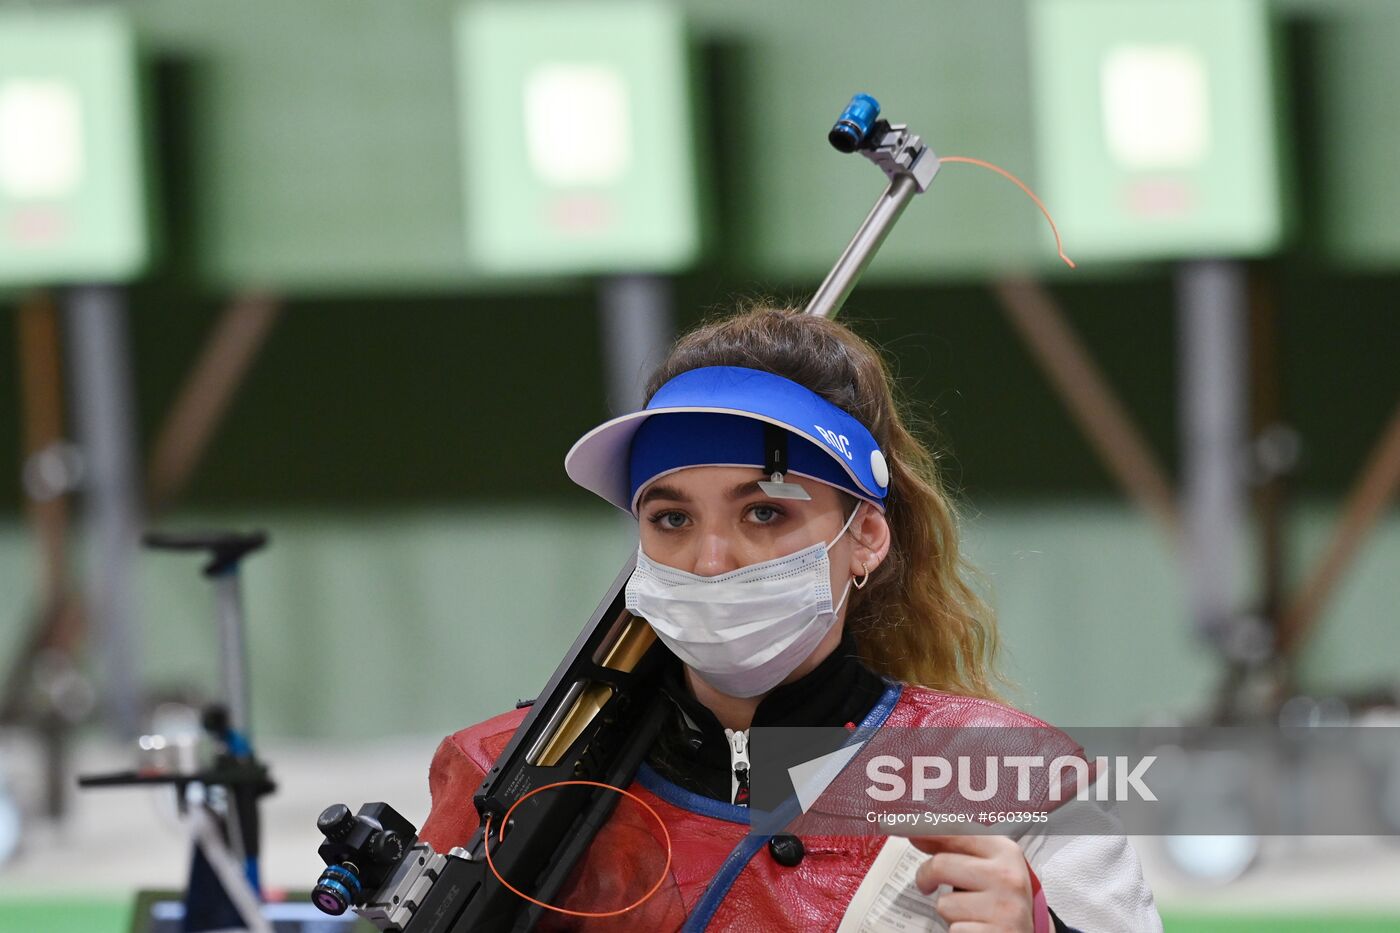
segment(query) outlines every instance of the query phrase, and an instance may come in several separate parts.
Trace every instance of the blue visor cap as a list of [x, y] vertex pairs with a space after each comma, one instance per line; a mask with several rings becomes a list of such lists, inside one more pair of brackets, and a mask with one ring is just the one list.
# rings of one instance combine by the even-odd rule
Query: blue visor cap
[[566, 455], [565, 466], [570, 479], [616, 506], [636, 514], [636, 497], [645, 486], [659, 476], [685, 467], [714, 465], [765, 467], [764, 425], [774, 425], [789, 431], [788, 472], [824, 482], [883, 508], [889, 479], [887, 462], [870, 432], [855, 417], [799, 384], [769, 372], [739, 367], [707, 367], [684, 372], [660, 387], [644, 410], [608, 421], [584, 435]]

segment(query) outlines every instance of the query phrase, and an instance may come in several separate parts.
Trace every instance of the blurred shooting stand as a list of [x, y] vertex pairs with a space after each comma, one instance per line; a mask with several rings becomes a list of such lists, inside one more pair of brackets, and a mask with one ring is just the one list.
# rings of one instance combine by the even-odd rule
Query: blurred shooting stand
[[[1300, 586], [1290, 592], [1284, 577], [1286, 484], [1299, 456], [1299, 438], [1285, 423], [1277, 367], [1277, 312], [1263, 271], [1232, 262], [1204, 261], [1184, 264], [1178, 280], [1179, 382], [1183, 459], [1180, 495], [1050, 292], [1036, 281], [1009, 278], [993, 286], [1007, 316], [1116, 483], [1160, 527], [1182, 559], [1196, 629], [1221, 652], [1226, 672], [1210, 718], [1219, 724], [1276, 717], [1283, 704], [1297, 692], [1296, 672], [1307, 637], [1317, 627], [1327, 602], [1400, 485], [1400, 404], [1347, 498], [1328, 548]], [[1260, 562], [1253, 599], [1241, 606], [1235, 589], [1238, 560], [1248, 529], [1251, 493]]]
[[64, 815], [69, 729], [89, 714], [94, 704], [93, 689], [79, 668], [78, 658], [84, 633], [83, 609], [67, 556], [71, 537], [69, 497], [78, 482], [79, 464], [74, 446], [65, 441], [61, 351], [57, 310], [48, 292], [32, 292], [25, 297], [16, 313], [23, 460], [21, 474], [27, 502], [26, 516], [38, 550], [38, 579], [29, 633], [12, 663], [0, 697], [0, 724], [29, 726], [39, 738], [44, 754], [46, 816], [56, 819]]
[[[276, 314], [276, 303], [260, 296], [240, 297], [227, 311], [194, 369], [152, 454], [150, 487], [144, 490], [128, 331], [128, 283], [147, 272], [155, 251], [154, 183], [147, 176], [151, 121], [142, 87], [145, 66], [131, 21], [97, 9], [52, 17], [7, 14], [0, 32], [0, 81], [27, 103], [13, 108], [1, 143], [9, 173], [0, 189], [0, 284], [28, 290], [15, 317], [21, 382], [22, 477], [27, 518], [37, 544], [38, 570], [30, 622], [0, 692], [0, 722], [37, 732], [44, 750], [49, 817], [63, 815], [68, 732], [96, 709], [111, 730], [130, 738], [139, 732], [145, 701], [140, 669], [142, 651], [135, 570], [143, 522], [176, 500]], [[71, 509], [77, 494], [84, 558], [74, 560]]]
[[148, 547], [158, 550], [208, 553], [209, 561], [202, 571], [214, 588], [222, 678], [221, 701], [203, 709], [202, 725], [217, 746], [212, 765], [199, 762], [196, 748], [186, 747], [187, 754], [162, 755], [168, 748], [180, 752], [179, 737], [143, 736], [140, 749], [157, 759], [137, 770], [82, 777], [78, 783], [85, 788], [169, 785], [175, 788], [178, 808], [195, 844], [184, 905], [185, 931], [243, 928], [258, 933], [272, 933], [261, 913], [259, 798], [275, 790], [265, 765], [255, 757], [249, 726], [250, 693], [247, 682], [244, 617], [240, 586], [241, 560], [267, 545], [265, 533], [210, 532], [194, 534], [149, 533], [142, 538]]
[[[1300, 649], [1339, 580], [1400, 483], [1400, 407], [1349, 499], [1331, 544], [1315, 571], [1295, 594], [1288, 594], [1284, 571], [1286, 481], [1298, 461], [1300, 439], [1284, 421], [1278, 370], [1276, 306], [1261, 269], [1224, 259], [1183, 262], [1178, 273], [1179, 428], [1183, 453], [1180, 494], [1047, 288], [1029, 279], [1006, 279], [993, 287], [1006, 315], [1114, 480], [1158, 525], [1181, 558], [1194, 626], [1222, 657], [1226, 670], [1210, 718], [1218, 724], [1275, 718], [1294, 692]], [[811, 314], [834, 316], [913, 195], [927, 189], [940, 163], [919, 137], [879, 119], [879, 102], [857, 94], [830, 133], [830, 142], [843, 152], [859, 151], [883, 170], [891, 182], [806, 308]], [[1252, 598], [1241, 606], [1239, 560], [1248, 538], [1251, 495], [1259, 545], [1259, 568]]]
[[[63, 815], [68, 731], [94, 709], [94, 693], [80, 667], [80, 654], [89, 621], [97, 632], [103, 679], [102, 709], [110, 725], [123, 734], [134, 735], [140, 718], [134, 661], [137, 651], [131, 572], [140, 511], [133, 475], [134, 429], [122, 294], [114, 288], [82, 287], [65, 292], [66, 322], [61, 329], [58, 308], [48, 292], [30, 293], [16, 314], [23, 413], [23, 481], [28, 517], [38, 545], [40, 576], [33, 623], [5, 683], [0, 722], [32, 726], [42, 739], [47, 771], [47, 814], [54, 819]], [[86, 493], [83, 504], [89, 557], [85, 597], [80, 599], [69, 560], [70, 524], [69, 496], [80, 488]], [[66, 334], [77, 444], [65, 440], [62, 335]]]
[[[222, 314], [181, 390], [154, 445], [144, 495], [137, 465], [137, 440], [123, 292], [113, 287], [92, 287], [60, 292], [67, 308], [62, 316], [53, 292], [38, 290], [27, 294], [16, 314], [21, 387], [22, 473], [28, 521], [38, 548], [39, 579], [30, 629], [6, 676], [0, 694], [0, 723], [32, 731], [39, 737], [45, 761], [46, 817], [59, 820], [65, 813], [70, 731], [99, 707], [107, 726], [128, 739], [138, 734], [146, 701], [136, 666], [140, 645], [134, 574], [140, 530], [146, 514], [158, 515], [178, 501], [281, 309], [277, 299], [257, 293], [238, 296]], [[72, 525], [71, 500], [81, 493], [88, 554], [81, 580], [71, 557]], [[65, 427], [65, 363], [71, 392], [76, 441]], [[101, 686], [100, 699], [84, 667], [97, 667]], [[245, 705], [236, 724], [247, 728]], [[227, 657], [231, 646], [224, 636], [220, 649]]]

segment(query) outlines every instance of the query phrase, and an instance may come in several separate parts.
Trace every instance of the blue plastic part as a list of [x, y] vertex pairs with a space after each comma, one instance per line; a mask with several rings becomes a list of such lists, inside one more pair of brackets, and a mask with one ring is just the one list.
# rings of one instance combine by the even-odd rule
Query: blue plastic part
[[257, 897], [261, 900], [263, 895], [260, 880], [260, 872], [258, 860], [254, 857], [245, 857], [245, 874], [250, 886]]
[[[334, 880], [327, 879], [320, 882], [317, 886], [317, 888], [333, 889], [339, 892], [344, 900], [347, 906], [354, 903], [358, 895], [352, 896], [350, 892], [345, 886]], [[316, 902], [316, 906], [325, 913], [333, 915], [338, 915], [338, 913], [334, 913], [321, 906], [320, 902]]]
[[224, 737], [229, 753], [236, 758], [252, 758], [252, 747], [246, 736], [234, 730], [230, 729]]
[[352, 887], [354, 898], [358, 898], [362, 890], [362, 884], [355, 873], [340, 865], [333, 865], [327, 867], [323, 874], [323, 883], [333, 881], [343, 887]]
[[873, 96], [858, 92], [852, 98], [829, 133], [828, 138], [831, 144], [840, 151], [848, 153], [856, 151], [865, 142], [880, 113], [880, 104]]

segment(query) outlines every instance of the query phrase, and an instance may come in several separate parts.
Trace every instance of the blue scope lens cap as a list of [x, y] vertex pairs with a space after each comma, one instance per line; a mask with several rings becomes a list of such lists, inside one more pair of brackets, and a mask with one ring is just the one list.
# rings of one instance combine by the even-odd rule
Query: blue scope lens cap
[[839, 151], [847, 153], [853, 152], [864, 143], [880, 113], [880, 106], [877, 100], [868, 94], [856, 93], [846, 107], [827, 136], [829, 141]]

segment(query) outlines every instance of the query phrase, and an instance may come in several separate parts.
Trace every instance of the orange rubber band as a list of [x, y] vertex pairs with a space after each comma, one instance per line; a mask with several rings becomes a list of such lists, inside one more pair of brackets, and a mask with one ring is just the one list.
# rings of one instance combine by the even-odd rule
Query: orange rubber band
[[522, 796], [506, 811], [499, 833], [498, 841], [503, 841], [505, 826], [515, 808], [535, 794], [554, 788], [571, 785], [591, 786], [615, 791], [634, 800], [649, 812], [661, 828], [666, 844], [666, 860], [661, 874], [656, 883], [637, 901], [621, 909], [604, 912], [575, 911], [555, 906], [533, 898], [514, 887], [500, 875], [493, 863], [489, 846], [491, 817], [486, 820], [483, 842], [487, 864], [498, 881], [511, 892], [535, 905], [570, 916], [598, 918], [616, 916], [627, 912], [641, 905], [657, 892], [667, 877], [672, 859], [672, 845], [668, 830], [658, 813], [646, 802], [630, 791], [604, 783], [585, 780], [567, 780], [540, 786]]
[[1052, 216], [1041, 200], [1028, 186], [1012, 173], [990, 162], [970, 157], [962, 157], [944, 156], [938, 158], [941, 163], [966, 163], [980, 166], [994, 171], [1016, 184], [1026, 194], [1031, 198], [1050, 224], [1059, 257], [1072, 269], [1076, 268], [1076, 264], [1066, 255], [1063, 249], [1059, 232]]

